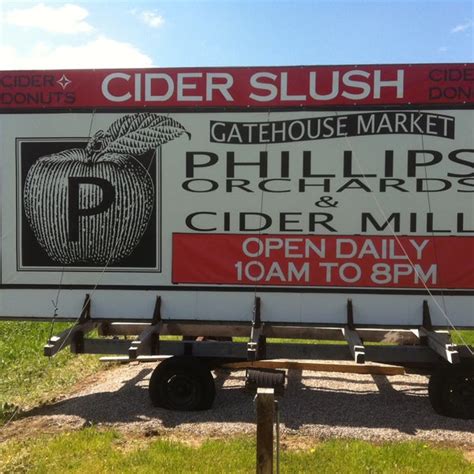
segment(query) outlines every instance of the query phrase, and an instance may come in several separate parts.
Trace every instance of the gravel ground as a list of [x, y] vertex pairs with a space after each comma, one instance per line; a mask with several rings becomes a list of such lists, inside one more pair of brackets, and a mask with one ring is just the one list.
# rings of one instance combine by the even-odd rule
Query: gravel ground
[[[297, 435], [315, 439], [340, 438], [355, 438], [378, 442], [392, 440], [420, 440], [457, 446], [470, 450], [474, 449], [474, 421], [457, 420], [439, 416], [432, 411], [427, 396], [427, 378], [421, 375], [393, 376], [324, 373], [289, 370], [286, 394], [280, 398], [281, 426], [283, 436]], [[11, 424], [0, 432], [0, 440], [25, 433], [30, 436], [36, 432], [52, 432], [92, 425], [113, 426], [121, 431], [136, 432], [146, 435], [186, 433], [194, 437], [216, 437], [255, 432], [253, 396], [244, 390], [244, 372], [218, 373], [216, 378], [217, 396], [212, 410], [201, 412], [172, 412], [151, 407], [148, 397], [148, 382], [154, 364], [129, 364], [104, 372], [95, 380], [90, 380], [72, 394], [53, 404], [32, 410], [27, 416]]]

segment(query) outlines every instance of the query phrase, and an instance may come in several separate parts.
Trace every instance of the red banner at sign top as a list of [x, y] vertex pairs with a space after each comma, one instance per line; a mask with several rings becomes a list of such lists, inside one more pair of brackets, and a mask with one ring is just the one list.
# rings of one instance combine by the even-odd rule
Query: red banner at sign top
[[28, 71], [0, 71], [0, 109], [92, 109], [187, 108], [293, 108], [297, 107], [316, 108], [367, 106], [454, 106], [474, 104], [474, 64], [427, 64], [423, 65], [385, 65], [217, 68], [128, 69]]

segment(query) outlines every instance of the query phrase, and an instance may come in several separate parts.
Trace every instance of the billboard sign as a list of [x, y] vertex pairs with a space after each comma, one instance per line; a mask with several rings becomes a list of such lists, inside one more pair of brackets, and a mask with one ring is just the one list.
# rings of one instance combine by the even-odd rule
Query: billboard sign
[[474, 252], [473, 190], [474, 176], [473, 100], [460, 95], [470, 94], [472, 65], [381, 66], [274, 68], [244, 68], [183, 70], [0, 72], [2, 220], [0, 316], [47, 318], [55, 311], [59, 317], [77, 317], [85, 294], [93, 292], [92, 314], [99, 318], [149, 320], [157, 293], [162, 297], [164, 318], [234, 321], [251, 320], [254, 296], [262, 297], [262, 319], [290, 323], [344, 324], [347, 299], [353, 299], [356, 323], [363, 325], [419, 326], [423, 300], [429, 300], [436, 326], [446, 326], [448, 318], [458, 326], [473, 326]]

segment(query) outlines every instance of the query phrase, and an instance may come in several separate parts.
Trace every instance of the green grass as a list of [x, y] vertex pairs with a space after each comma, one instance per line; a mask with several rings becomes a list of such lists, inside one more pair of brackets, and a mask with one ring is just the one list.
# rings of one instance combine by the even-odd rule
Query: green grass
[[[24, 441], [9, 441], [0, 446], [0, 472], [59, 473], [65, 472], [72, 473], [95, 472], [106, 473], [166, 473], [170, 472], [221, 473], [255, 473], [255, 443], [253, 438], [239, 438], [232, 440], [208, 440], [198, 447], [191, 447], [182, 443], [159, 439], [134, 439], [113, 431], [100, 431], [94, 427], [78, 431], [52, 436], [44, 436]], [[283, 450], [281, 458], [281, 473], [319, 472], [330, 473], [449, 473], [474, 473], [474, 466], [464, 459], [462, 453], [454, 449], [433, 447], [420, 443], [391, 443], [378, 445], [352, 440], [335, 440], [320, 443], [304, 451]]]
[[470, 346], [474, 347], [474, 330], [461, 330], [459, 331], [451, 331], [451, 334], [453, 342], [457, 344], [466, 344]]
[[[0, 321], [0, 424], [10, 418], [13, 414], [51, 400], [79, 380], [99, 369], [100, 362], [96, 356], [86, 356], [74, 357], [67, 348], [53, 358], [43, 357], [43, 347], [50, 335], [51, 323]], [[68, 324], [58, 323], [53, 326], [55, 335], [67, 328]]]

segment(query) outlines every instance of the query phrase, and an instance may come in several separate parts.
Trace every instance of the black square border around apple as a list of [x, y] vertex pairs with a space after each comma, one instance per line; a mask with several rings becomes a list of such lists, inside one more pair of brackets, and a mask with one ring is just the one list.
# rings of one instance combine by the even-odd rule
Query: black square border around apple
[[[79, 264], [62, 266], [51, 259], [37, 241], [26, 217], [23, 204], [23, 193], [26, 176], [29, 169], [40, 157], [72, 148], [84, 148], [88, 141], [88, 137], [16, 137], [16, 228], [17, 232], [16, 245], [16, 267], [17, 272], [34, 271], [100, 272], [104, 271], [104, 266], [94, 266]], [[137, 158], [149, 171], [155, 188], [155, 202], [151, 217], [146, 230], [141, 239], [130, 255], [118, 262], [105, 268], [105, 272], [144, 273], [161, 273], [162, 269], [161, 247], [162, 243], [161, 235], [162, 221], [162, 164], [160, 148], [155, 151], [149, 152]]]

